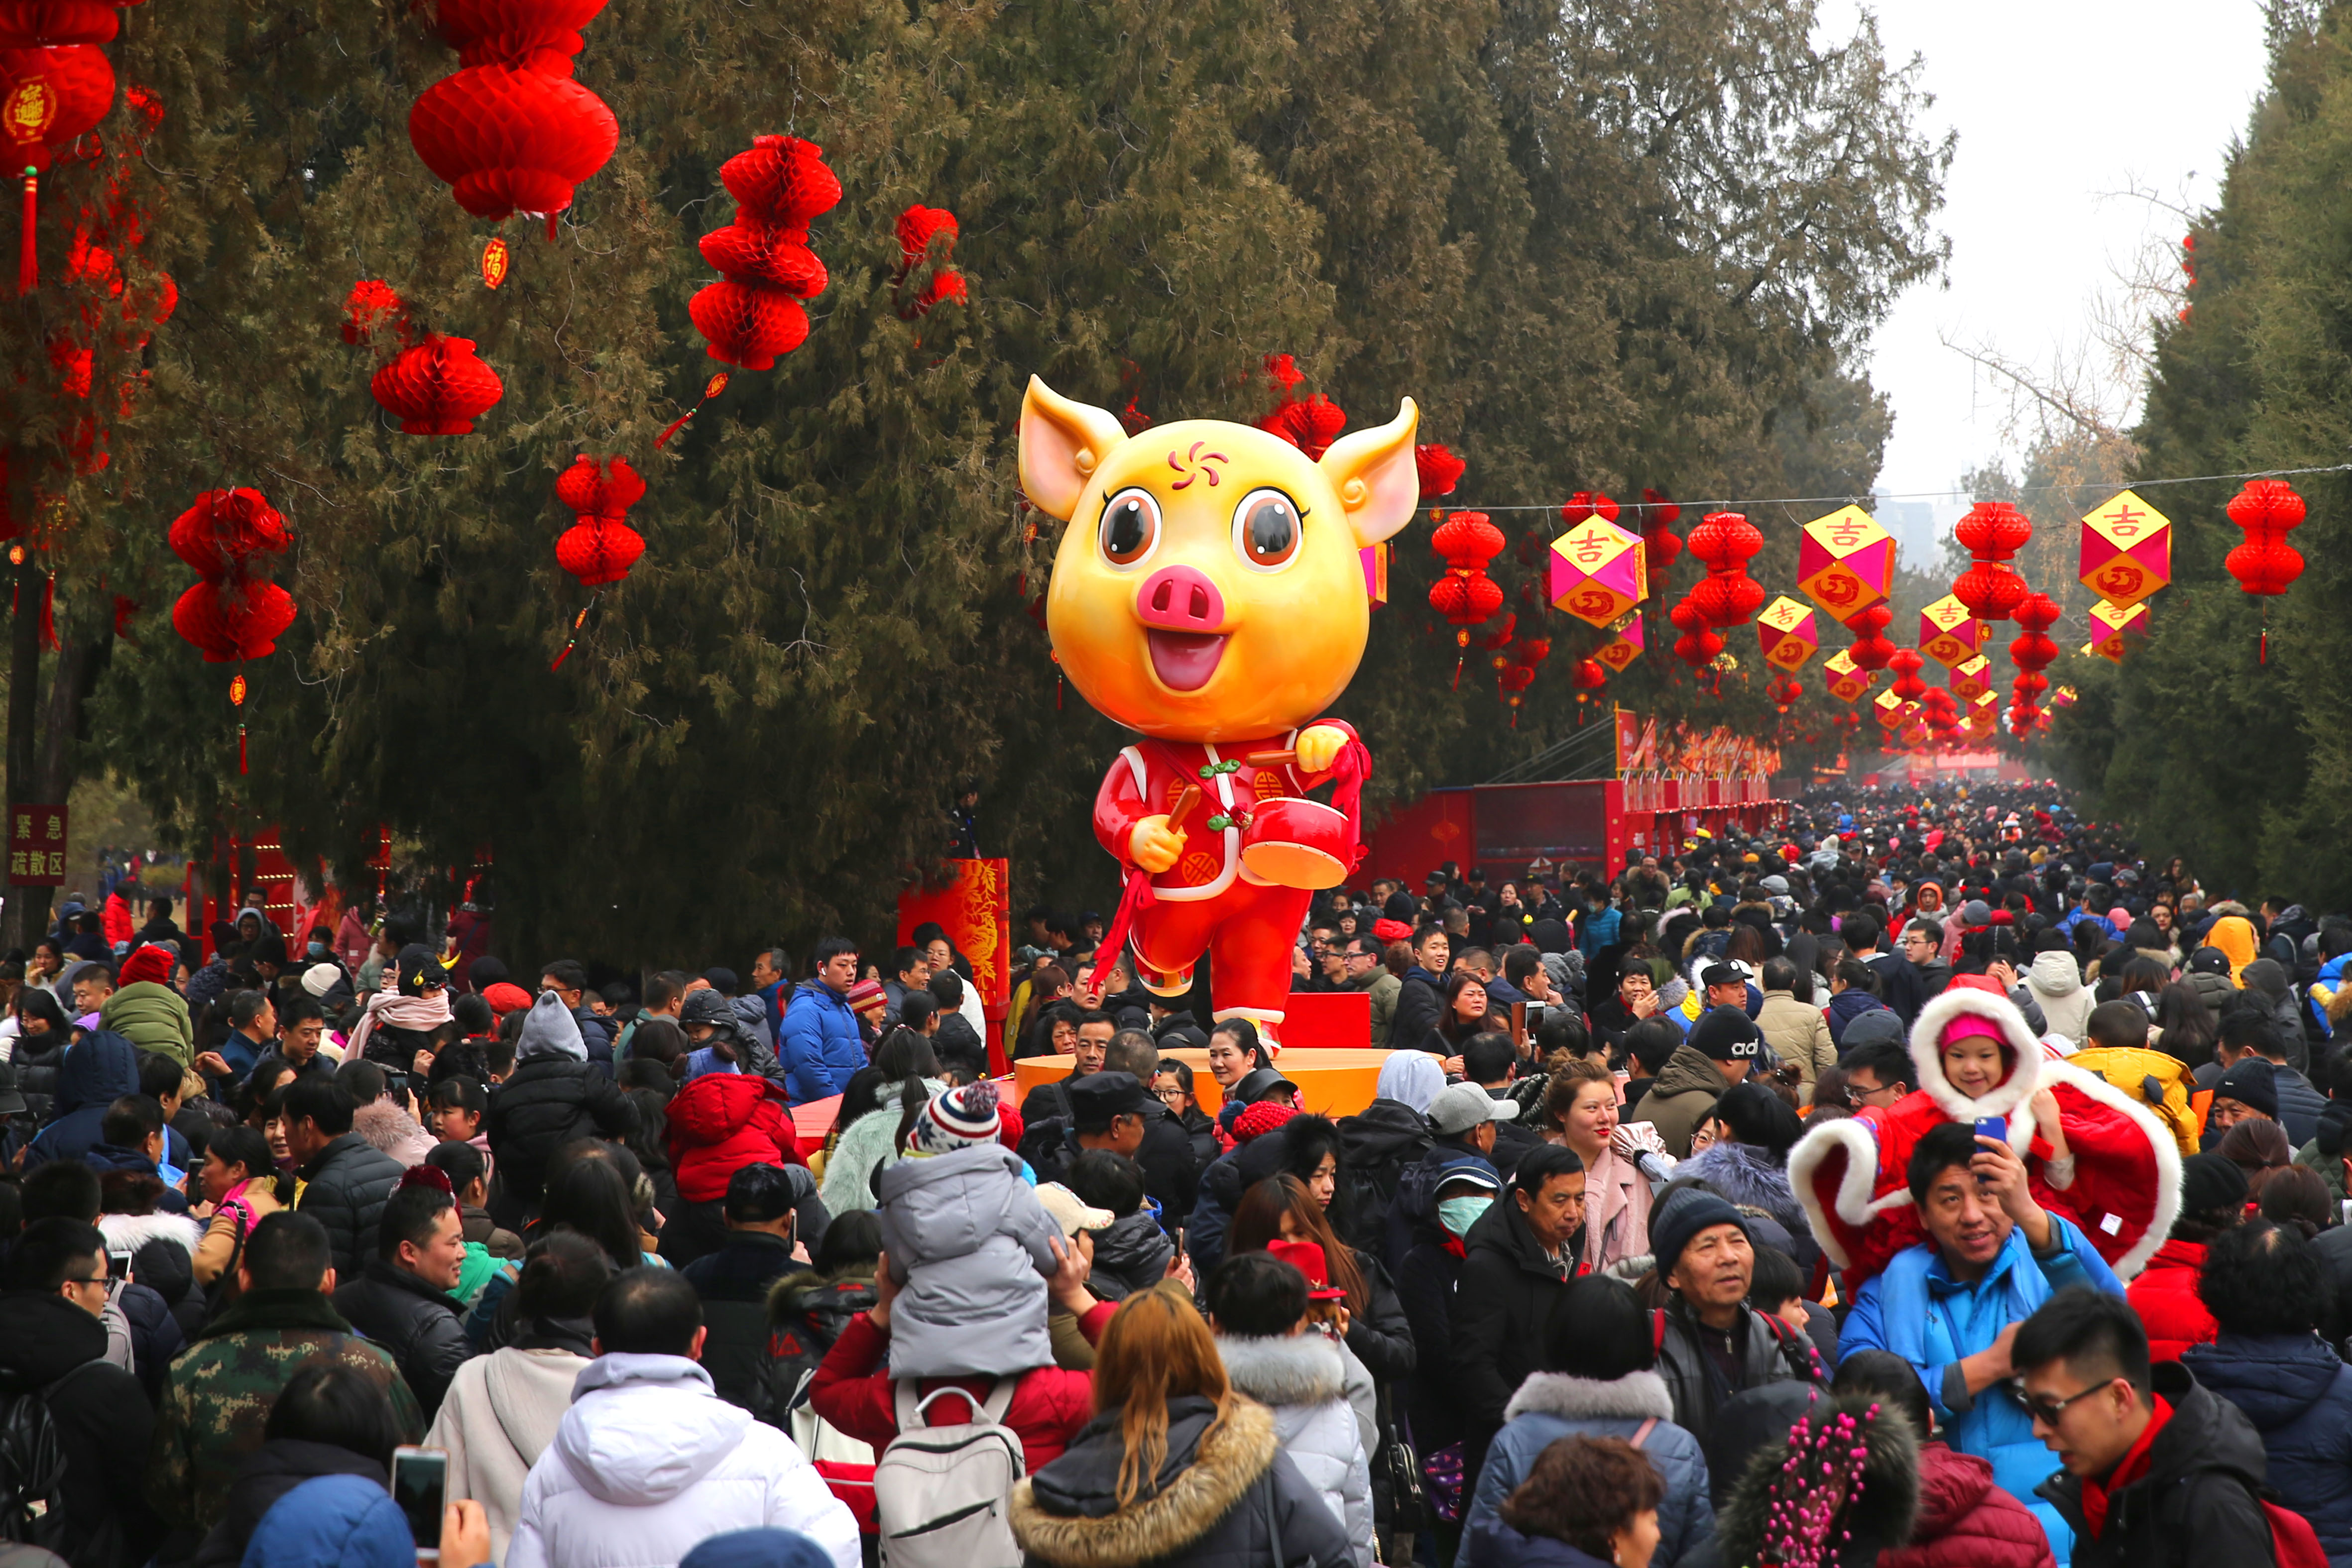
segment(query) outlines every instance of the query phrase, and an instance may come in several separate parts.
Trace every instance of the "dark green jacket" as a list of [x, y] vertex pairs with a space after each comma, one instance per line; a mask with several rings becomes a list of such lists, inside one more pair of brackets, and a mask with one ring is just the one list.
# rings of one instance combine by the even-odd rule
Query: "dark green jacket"
[[419, 1443], [425, 1426], [419, 1405], [385, 1351], [358, 1337], [326, 1296], [315, 1290], [253, 1290], [225, 1310], [172, 1364], [156, 1421], [148, 1475], [149, 1502], [173, 1530], [200, 1535], [218, 1521], [237, 1468], [262, 1445], [268, 1413], [278, 1394], [299, 1368], [315, 1362], [341, 1362], [382, 1379], [404, 1443]]

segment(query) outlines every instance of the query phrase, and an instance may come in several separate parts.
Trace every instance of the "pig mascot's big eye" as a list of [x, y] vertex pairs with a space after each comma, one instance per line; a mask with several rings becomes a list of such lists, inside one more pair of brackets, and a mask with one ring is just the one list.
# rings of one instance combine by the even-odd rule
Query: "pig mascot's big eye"
[[1296, 554], [1301, 533], [1299, 517], [1290, 498], [1276, 490], [1256, 490], [1244, 497], [1235, 510], [1235, 548], [1246, 563], [1256, 570], [1272, 571], [1287, 565]]
[[1160, 527], [1158, 502], [1149, 492], [1135, 487], [1116, 494], [1105, 507], [1100, 525], [1099, 542], [1104, 557], [1114, 566], [1129, 567], [1141, 563], [1153, 550]]

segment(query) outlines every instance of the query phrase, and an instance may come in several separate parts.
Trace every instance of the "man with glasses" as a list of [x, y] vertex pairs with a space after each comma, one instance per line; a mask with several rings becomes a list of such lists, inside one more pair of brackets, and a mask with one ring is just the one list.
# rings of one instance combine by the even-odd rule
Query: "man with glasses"
[[2042, 1209], [2032, 1197], [2023, 1164], [2009, 1142], [1979, 1134], [1972, 1124], [1945, 1123], [1931, 1129], [1915, 1146], [1907, 1167], [1908, 1186], [1927, 1239], [1895, 1256], [1881, 1273], [1862, 1284], [1840, 1336], [1843, 1354], [1874, 1348], [1902, 1355], [1918, 1373], [1953, 1449], [1989, 1459], [1996, 1484], [2029, 1504], [2048, 1534], [2054, 1558], [2064, 1563], [2074, 1541], [2071, 1525], [2047, 1500], [2035, 1500], [2035, 1489], [2051, 1473], [2051, 1459], [2012, 1389], [2012, 1345], [2022, 1322], [2061, 1291], [2079, 1286], [2107, 1293], [2122, 1307], [2123, 1286], [2073, 1222]]
[[109, 1267], [105, 1239], [94, 1225], [54, 1216], [26, 1225], [0, 1274], [0, 1396], [38, 1396], [46, 1405], [64, 1463], [58, 1483], [47, 1496], [23, 1500], [49, 1504], [66, 1536], [52, 1544], [77, 1563], [136, 1563], [144, 1561], [160, 1541], [162, 1530], [143, 1500], [144, 1464], [154, 1419], [152, 1407], [136, 1377], [106, 1359], [108, 1334], [100, 1318], [108, 1300]]
[[1915, 1069], [1907, 1051], [1899, 1040], [1871, 1040], [1846, 1051], [1839, 1063], [1845, 1072], [1849, 1104], [1857, 1111], [1868, 1107], [1888, 1110], [1909, 1093]]
[[2110, 1296], [2076, 1289], [2052, 1299], [2021, 1326], [2010, 1349], [2020, 1373], [2017, 1394], [2037, 1436], [2064, 1467], [2040, 1488], [2042, 1508], [2055, 1507], [2074, 1534], [2074, 1568], [2223, 1563], [2265, 1568], [2274, 1561], [2273, 1531], [2257, 1495], [2267, 1472], [2263, 1438], [2238, 1406], [2201, 1387], [2179, 1363], [2151, 1366], [2146, 1332], [2127, 1304]]
[[1402, 982], [1385, 967], [1383, 946], [1376, 936], [1360, 934], [1349, 937], [1344, 945], [1342, 989], [1369, 992], [1370, 997], [1370, 1043], [1375, 1048], [1385, 1048], [1391, 1040], [1391, 1026]]

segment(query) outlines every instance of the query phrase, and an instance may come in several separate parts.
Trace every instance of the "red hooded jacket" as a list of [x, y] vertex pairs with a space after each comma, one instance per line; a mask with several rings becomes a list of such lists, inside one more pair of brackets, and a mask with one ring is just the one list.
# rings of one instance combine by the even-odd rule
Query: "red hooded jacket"
[[693, 1204], [723, 1199], [730, 1179], [736, 1170], [758, 1164], [804, 1166], [782, 1090], [757, 1074], [713, 1072], [692, 1080], [681, 1088], [667, 1108], [666, 1140], [681, 1200]]
[[2208, 1249], [2204, 1244], [2169, 1239], [2152, 1259], [2145, 1270], [2126, 1287], [2127, 1301], [2139, 1317], [2148, 1335], [2152, 1361], [2178, 1361], [2189, 1344], [2213, 1343], [2219, 1325], [2198, 1296], [2198, 1285]]
[[1979, 1457], [1957, 1453], [1939, 1441], [1921, 1444], [1919, 1510], [1910, 1545], [1880, 1553], [1876, 1568], [2054, 1568], [2053, 1553], [2041, 1522], [2015, 1497], [1993, 1485], [1990, 1461]]

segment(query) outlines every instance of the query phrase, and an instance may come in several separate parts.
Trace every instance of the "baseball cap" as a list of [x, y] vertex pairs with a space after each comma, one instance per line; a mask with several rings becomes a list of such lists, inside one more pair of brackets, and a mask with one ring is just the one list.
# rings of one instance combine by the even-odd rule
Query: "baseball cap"
[[1725, 1006], [1710, 1009], [1692, 1027], [1686, 1042], [1712, 1061], [1755, 1060], [1761, 1052], [1761, 1033], [1741, 1007]]
[[1708, 987], [1746, 984], [1750, 977], [1744, 967], [1733, 961], [1718, 961], [1703, 969], [1700, 977], [1702, 985]]
[[1432, 1099], [1425, 1113], [1434, 1131], [1446, 1135], [1460, 1135], [1485, 1122], [1512, 1120], [1519, 1113], [1516, 1102], [1495, 1100], [1486, 1088], [1469, 1083], [1449, 1085]]
[[1273, 1067], [1262, 1067], [1253, 1070], [1237, 1082], [1225, 1098], [1247, 1104], [1253, 1104], [1285, 1088], [1297, 1092], [1298, 1086]]

